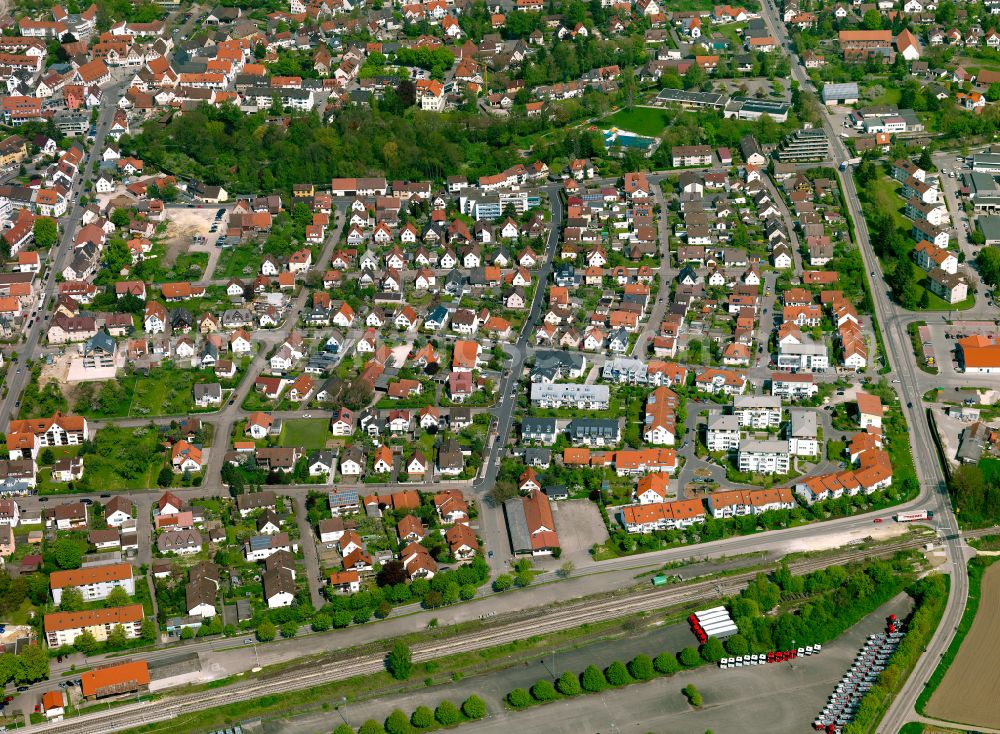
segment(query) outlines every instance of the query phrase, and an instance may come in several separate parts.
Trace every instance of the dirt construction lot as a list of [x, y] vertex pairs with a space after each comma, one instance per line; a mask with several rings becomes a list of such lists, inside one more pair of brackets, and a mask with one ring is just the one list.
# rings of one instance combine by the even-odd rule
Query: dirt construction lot
[[990, 728], [1000, 727], [1000, 700], [997, 695], [1000, 672], [996, 662], [1000, 647], [1000, 616], [996, 612], [1000, 603], [1000, 564], [995, 564], [986, 570], [983, 577], [980, 602], [973, 624], [943, 680], [926, 707], [926, 714], [934, 718]]

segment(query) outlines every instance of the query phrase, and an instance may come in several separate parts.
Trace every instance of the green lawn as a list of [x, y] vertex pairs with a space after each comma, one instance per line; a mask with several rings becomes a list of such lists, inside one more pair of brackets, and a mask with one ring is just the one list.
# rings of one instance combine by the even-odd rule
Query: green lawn
[[877, 183], [873, 188], [875, 199], [872, 203], [873, 208], [879, 211], [890, 212], [893, 216], [896, 226], [908, 232], [912, 229], [912, 221], [905, 216], [905, 202], [899, 193], [900, 183], [881, 171]]
[[321, 449], [325, 448], [331, 436], [329, 426], [330, 421], [326, 418], [311, 418], [309, 419], [290, 419], [284, 421], [279, 440], [279, 445], [301, 447], [308, 450]]
[[978, 468], [982, 471], [984, 479], [987, 484], [993, 484], [1000, 483], [1000, 459], [984, 458], [978, 462]]
[[661, 134], [670, 120], [664, 110], [651, 108], [636, 107], [621, 110], [601, 120], [601, 126], [606, 129], [611, 127], [615, 127], [642, 135], [657, 136]]
[[884, 91], [881, 95], [869, 101], [871, 105], [885, 105], [898, 106], [901, 96], [901, 91], [899, 88], [891, 87], [883, 87]]

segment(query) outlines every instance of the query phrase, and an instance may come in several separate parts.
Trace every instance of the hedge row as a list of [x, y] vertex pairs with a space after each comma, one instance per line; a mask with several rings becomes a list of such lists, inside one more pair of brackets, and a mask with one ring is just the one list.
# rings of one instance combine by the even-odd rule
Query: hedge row
[[506, 702], [512, 709], [520, 709], [561, 698], [571, 697], [585, 693], [597, 693], [610, 688], [620, 688], [634, 683], [647, 681], [660, 676], [669, 676], [683, 669], [694, 669], [706, 662], [714, 662], [721, 658], [721, 646], [713, 639], [699, 649], [692, 647], [687, 647], [679, 653], [664, 652], [653, 658], [643, 654], [637, 655], [626, 664], [616, 660], [603, 670], [593, 664], [578, 674], [566, 670], [553, 684], [547, 679], [539, 680], [528, 689], [515, 688], [506, 695]]
[[[485, 703], [479, 696], [472, 694], [462, 703], [461, 707], [456, 707], [451, 701], [443, 700], [434, 711], [426, 706], [418, 706], [408, 718], [401, 709], [394, 709], [382, 724], [373, 719], [366, 720], [357, 731], [357, 734], [416, 734], [444, 727], [452, 727], [467, 721], [477, 720], [486, 716], [488, 710]], [[355, 730], [345, 723], [341, 723], [332, 734], [355, 734]]]

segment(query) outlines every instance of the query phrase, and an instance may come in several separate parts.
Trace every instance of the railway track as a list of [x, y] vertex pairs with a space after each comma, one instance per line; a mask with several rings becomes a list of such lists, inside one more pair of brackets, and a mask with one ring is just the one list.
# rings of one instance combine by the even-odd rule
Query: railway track
[[[412, 647], [414, 660], [420, 662], [456, 653], [487, 648], [539, 635], [612, 619], [628, 614], [653, 611], [684, 604], [720, 594], [724, 596], [738, 592], [762, 570], [756, 569], [719, 579], [696, 581], [683, 585], [647, 590], [597, 601], [583, 601], [552, 610], [526, 630], [521, 619], [498, 617], [492, 619], [494, 627]], [[367, 655], [354, 661], [338, 661], [313, 665], [307, 670], [288, 670], [269, 678], [252, 679], [219, 689], [175, 696], [163, 700], [135, 703], [86, 714], [44, 728], [53, 734], [104, 734], [145, 724], [184, 718], [192, 711], [246, 701], [269, 695], [284, 693], [351, 677], [378, 672], [384, 669], [384, 656], [380, 653]], [[870, 549], [854, 550], [821, 558], [803, 560], [788, 565], [794, 573], [801, 574], [835, 565], [890, 555], [902, 550], [920, 547], [930, 540], [924, 536]]]

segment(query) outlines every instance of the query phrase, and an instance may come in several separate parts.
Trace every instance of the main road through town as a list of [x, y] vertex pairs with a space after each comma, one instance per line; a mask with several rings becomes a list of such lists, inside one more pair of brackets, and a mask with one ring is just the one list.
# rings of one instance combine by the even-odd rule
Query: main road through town
[[[913, 455], [920, 486], [920, 506], [934, 512], [943, 539], [950, 568], [951, 583], [949, 599], [942, 619], [920, 660], [889, 709], [878, 731], [897, 733], [905, 722], [913, 718], [916, 698], [923, 689], [953, 637], [964, 608], [968, 593], [967, 549], [957, 531], [957, 523], [951, 504], [927, 413], [922, 404], [921, 380], [918, 376], [906, 327], [912, 316], [891, 301], [883, 279], [877, 276], [882, 270], [873, 249], [853, 178], [849, 168], [839, 174], [844, 198], [854, 225], [856, 239], [866, 270], [873, 275], [870, 283], [875, 316], [881, 329], [894, 385], [898, 388], [902, 409], [907, 421]], [[765, 0], [762, 7], [764, 19], [772, 34], [792, 57], [792, 74], [802, 88], [815, 91], [798, 56], [793, 55], [788, 34], [773, 0]], [[824, 129], [830, 141], [832, 158], [838, 167], [850, 157], [824, 106], [822, 111]]]

